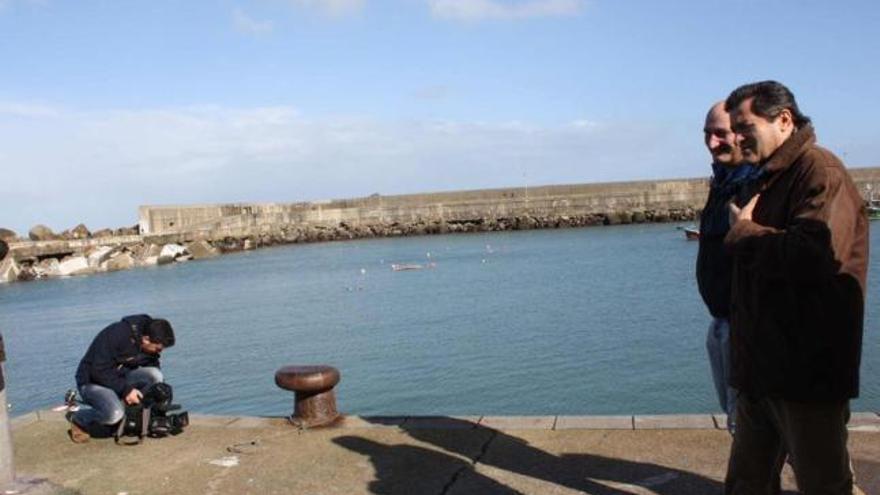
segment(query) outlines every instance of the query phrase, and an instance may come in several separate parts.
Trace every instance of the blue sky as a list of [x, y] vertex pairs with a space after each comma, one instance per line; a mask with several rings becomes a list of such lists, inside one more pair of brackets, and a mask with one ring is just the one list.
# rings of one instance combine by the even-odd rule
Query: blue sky
[[839, 154], [849, 166], [880, 166], [880, 128], [873, 116], [880, 114], [880, 35], [880, 4], [868, 1], [832, 2], [783, 0], [679, 1], [567, 0], [253, 0], [116, 2], [112, 1], [0, 0], [0, 225], [24, 235], [33, 224], [44, 223], [59, 231], [83, 221], [92, 229], [136, 224], [138, 205], [231, 202], [280, 202], [460, 189], [699, 176], [708, 176], [708, 156], [702, 145], [701, 127], [708, 106], [742, 83], [774, 78], [788, 85], [816, 126], [821, 143]]

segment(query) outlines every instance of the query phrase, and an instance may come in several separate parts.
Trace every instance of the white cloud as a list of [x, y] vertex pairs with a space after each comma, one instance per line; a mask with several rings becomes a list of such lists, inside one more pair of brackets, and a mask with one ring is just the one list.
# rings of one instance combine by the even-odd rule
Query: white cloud
[[30, 103], [12, 102], [6, 102], [0, 101], [0, 116], [31, 117], [53, 117], [62, 114], [61, 110], [48, 105]]
[[233, 13], [233, 25], [236, 31], [246, 34], [253, 35], [262, 35], [271, 33], [274, 29], [273, 21], [259, 21], [252, 18], [240, 9], [235, 9]]
[[561, 17], [579, 14], [585, 6], [585, 0], [428, 0], [430, 9], [433, 15], [438, 18], [458, 21], [513, 20], [541, 17]]
[[0, 225], [23, 233], [35, 223], [45, 223], [59, 231], [84, 221], [90, 228], [135, 224], [139, 204], [191, 204], [196, 203], [294, 201], [365, 196], [375, 192], [390, 194], [515, 186], [569, 183], [701, 175], [706, 159], [701, 141], [691, 134], [681, 135], [660, 126], [596, 122], [586, 120], [549, 125], [520, 120], [499, 122], [439, 121], [383, 121], [366, 118], [307, 118], [291, 107], [235, 108], [212, 106], [82, 112], [4, 103], [0, 112], [0, 170], [4, 170], [3, 183], [11, 185], [3, 198], [16, 209], [0, 209]]
[[570, 123], [571, 127], [582, 130], [594, 130], [598, 128], [601, 124], [598, 122], [585, 119], [578, 119]]
[[334, 16], [340, 16], [358, 12], [365, 6], [365, 0], [289, 0], [298, 7], [317, 11], [325, 15]]

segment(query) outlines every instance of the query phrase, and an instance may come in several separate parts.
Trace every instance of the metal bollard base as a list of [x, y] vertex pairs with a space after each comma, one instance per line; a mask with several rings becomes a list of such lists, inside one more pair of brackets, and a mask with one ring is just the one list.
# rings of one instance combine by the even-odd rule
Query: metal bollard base
[[334, 390], [331, 389], [324, 392], [318, 393], [312, 393], [298, 392], [295, 394], [294, 411], [289, 419], [291, 423], [300, 428], [312, 428], [331, 425], [340, 417], [336, 407], [336, 400]]

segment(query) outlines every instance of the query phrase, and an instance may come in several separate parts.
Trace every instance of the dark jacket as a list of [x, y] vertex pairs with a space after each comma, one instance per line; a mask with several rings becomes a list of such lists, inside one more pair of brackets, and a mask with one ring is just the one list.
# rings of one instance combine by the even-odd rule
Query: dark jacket
[[733, 302], [731, 317], [732, 369], [731, 385], [754, 398], [769, 397], [805, 402], [841, 401], [858, 396], [866, 277], [868, 257], [868, 222], [862, 198], [839, 159], [830, 152], [816, 145], [812, 126], [806, 126], [790, 137], [763, 166], [765, 174], [759, 183], [761, 196], [753, 212], [753, 221], [739, 221], [728, 234], [725, 243], [734, 255]]
[[699, 246], [696, 267], [696, 275], [700, 294], [711, 315], [716, 318], [728, 318], [730, 313], [732, 268], [733, 262], [731, 255], [724, 249], [724, 238], [730, 228], [728, 203], [748, 185], [755, 181], [759, 174], [759, 169], [746, 163], [735, 167], [728, 167], [718, 164], [713, 164], [714, 175], [710, 185], [710, 189], [707, 201], [701, 213]]
[[153, 319], [147, 315], [131, 315], [123, 318], [119, 321], [106, 327], [95, 337], [81, 361], [76, 372], [77, 387], [90, 383], [100, 385], [114, 390], [119, 397], [125, 397], [134, 387], [126, 383], [126, 371], [143, 366], [160, 367], [158, 355], [151, 355], [141, 352], [140, 345], [142, 331]]

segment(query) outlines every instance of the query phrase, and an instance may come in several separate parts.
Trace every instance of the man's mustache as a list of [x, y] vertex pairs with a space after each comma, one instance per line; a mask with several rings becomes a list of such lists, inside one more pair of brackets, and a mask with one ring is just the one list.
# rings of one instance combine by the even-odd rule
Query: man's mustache
[[733, 147], [729, 145], [724, 144], [720, 144], [713, 150], [713, 154], [720, 154], [729, 153], [733, 151]]

